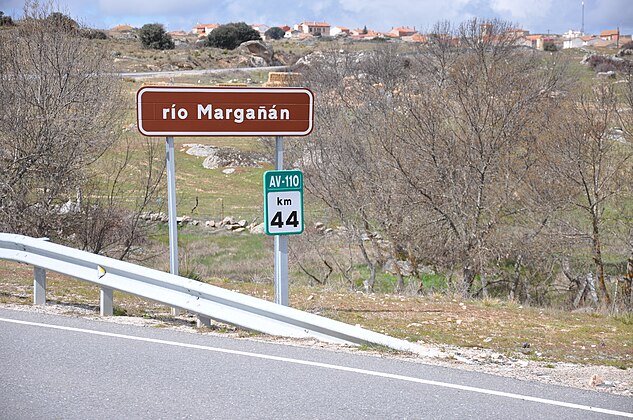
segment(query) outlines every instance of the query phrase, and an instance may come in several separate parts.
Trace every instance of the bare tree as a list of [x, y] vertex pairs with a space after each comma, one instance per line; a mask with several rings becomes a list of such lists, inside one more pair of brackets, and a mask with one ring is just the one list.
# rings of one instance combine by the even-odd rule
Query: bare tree
[[39, 236], [63, 236], [68, 227], [66, 213], [60, 210], [69, 200], [74, 203], [79, 188], [86, 180], [88, 168], [108, 147], [113, 140], [112, 130], [120, 114], [120, 83], [110, 72], [110, 63], [106, 51], [94, 47], [89, 40], [80, 37], [75, 29], [66, 25], [58, 25], [51, 19], [46, 19], [49, 9], [27, 1], [24, 17], [17, 26], [0, 34], [0, 79], [2, 83], [0, 94], [3, 110], [0, 121], [0, 230]]
[[121, 79], [114, 74], [108, 52], [84, 37], [76, 23], [64, 15], [36, 2], [27, 2], [23, 18], [16, 27], [0, 33], [0, 79], [3, 83], [0, 99], [4, 106], [0, 121], [0, 230], [35, 236], [46, 236], [97, 253], [107, 254], [121, 259], [135, 257], [145, 238], [146, 228], [140, 217], [141, 213], [154, 205], [164, 171], [164, 162], [154, 144], [146, 142], [143, 154], [145, 158], [143, 176], [138, 177], [138, 170], [131, 161], [134, 151], [129, 135], [121, 136], [128, 129], [120, 127], [124, 110]]
[[[614, 136], [612, 130], [619, 124], [619, 97], [615, 85], [608, 83], [596, 83], [589, 92], [582, 92], [577, 96], [571, 97], [550, 122], [550, 135], [543, 157], [549, 161], [550, 166], [549, 175], [558, 179], [566, 185], [568, 205], [565, 213], [558, 214], [557, 222], [564, 234], [577, 237], [576, 250], [580, 244], [586, 244], [590, 247], [595, 276], [601, 296], [605, 304], [611, 304], [611, 298], [606, 285], [604, 248], [616, 242], [608, 238], [616, 237], [614, 217], [610, 215], [619, 201], [623, 199], [627, 187], [633, 180], [630, 167], [633, 157], [633, 147], [624, 137], [620, 138]], [[593, 274], [590, 280], [594, 281]]]

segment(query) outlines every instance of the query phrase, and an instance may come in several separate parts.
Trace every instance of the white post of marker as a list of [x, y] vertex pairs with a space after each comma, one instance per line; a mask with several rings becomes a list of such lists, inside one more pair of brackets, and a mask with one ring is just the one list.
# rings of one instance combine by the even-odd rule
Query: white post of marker
[[[175, 170], [175, 162], [174, 139], [173, 137], [166, 137], [166, 149], [167, 171], [168, 207], [169, 240], [170, 262], [170, 273], [178, 276], [178, 252], [176, 210]], [[179, 308], [171, 307], [171, 315], [179, 315]]]
[[[288, 306], [288, 235], [274, 235], [274, 291], [275, 303], [286, 306]], [[283, 138], [280, 136], [276, 136], [276, 151], [275, 170], [283, 170]]]

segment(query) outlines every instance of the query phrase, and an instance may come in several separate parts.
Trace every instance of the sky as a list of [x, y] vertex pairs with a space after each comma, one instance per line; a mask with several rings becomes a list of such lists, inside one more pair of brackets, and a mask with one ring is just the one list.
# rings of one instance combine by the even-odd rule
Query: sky
[[[196, 23], [223, 23], [243, 21], [250, 24], [261, 23], [271, 26], [291, 25], [305, 21], [324, 21], [334, 26], [345, 26], [352, 29], [365, 27], [379, 31], [389, 31], [392, 27], [409, 26], [423, 32], [431, 28], [435, 22], [448, 20], [456, 24], [472, 17], [488, 18], [501, 18], [533, 33], [563, 33], [570, 29], [579, 30], [581, 26], [581, 0], [258, 0], [54, 0], [60, 10], [85, 25], [96, 28], [107, 29], [118, 24], [129, 24], [138, 28], [147, 23], [162, 23], [168, 31], [179, 30], [189, 31]], [[622, 34], [633, 34], [633, 0], [585, 0], [585, 33], [598, 33], [603, 30], [620, 28]], [[15, 17], [20, 17], [24, 0], [0, 0], [0, 11]]]

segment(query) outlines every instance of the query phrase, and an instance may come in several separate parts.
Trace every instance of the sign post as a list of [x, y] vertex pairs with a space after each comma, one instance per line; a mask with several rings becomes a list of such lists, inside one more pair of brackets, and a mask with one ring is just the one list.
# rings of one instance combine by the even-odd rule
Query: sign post
[[274, 235], [274, 253], [275, 263], [274, 280], [275, 302], [282, 305], [288, 306], [288, 235], [302, 233], [304, 229], [303, 214], [303, 175], [301, 171], [291, 170], [283, 170], [283, 140], [280, 136], [276, 138], [276, 170], [264, 172], [264, 223], [266, 235]]
[[[175, 154], [174, 141], [173, 137], [169, 136], [166, 139], [166, 159], [168, 202], [168, 215], [169, 237], [170, 274], [179, 275], [178, 258], [177, 223], [175, 180]], [[179, 315], [179, 309], [172, 306], [171, 311], [171, 315]]]
[[[174, 146], [174, 136], [276, 136], [276, 170], [282, 171], [283, 167], [283, 136], [306, 136], [312, 131], [314, 98], [311, 91], [303, 88], [266, 88], [146, 86], [137, 91], [137, 121], [139, 131], [146, 136], [166, 136], [167, 158], [170, 260], [170, 273], [178, 274]], [[288, 172], [299, 172], [301, 189], [282, 191], [273, 186], [271, 191], [281, 194], [274, 203], [284, 208], [276, 210], [274, 216], [279, 211], [283, 220], [271, 219], [271, 226], [267, 225], [266, 234], [275, 235], [275, 302], [284, 305], [288, 304], [288, 235], [303, 232], [303, 215], [302, 174], [298, 171], [283, 171]], [[289, 208], [300, 204], [300, 209], [290, 211], [287, 217], [283, 216]]]

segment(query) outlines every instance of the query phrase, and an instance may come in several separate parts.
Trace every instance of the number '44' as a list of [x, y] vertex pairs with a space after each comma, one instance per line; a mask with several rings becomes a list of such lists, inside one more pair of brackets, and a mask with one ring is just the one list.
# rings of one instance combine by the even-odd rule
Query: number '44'
[[[299, 224], [298, 218], [297, 211], [292, 211], [289, 215], [285, 222], [286, 225], [292, 226], [296, 228]], [[274, 215], [270, 223], [272, 226], [276, 226], [281, 229], [285, 223], [282, 220], [282, 213], [279, 211], [274, 214]]]

